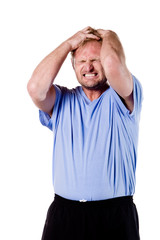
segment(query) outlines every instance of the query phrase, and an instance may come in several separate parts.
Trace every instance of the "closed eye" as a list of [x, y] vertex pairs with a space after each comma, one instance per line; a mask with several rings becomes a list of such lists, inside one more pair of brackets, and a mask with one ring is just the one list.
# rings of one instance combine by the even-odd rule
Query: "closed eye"
[[100, 59], [92, 59], [92, 62], [96, 62], [100, 61]]
[[76, 61], [78, 64], [82, 64], [86, 62], [85, 60], [80, 60]]

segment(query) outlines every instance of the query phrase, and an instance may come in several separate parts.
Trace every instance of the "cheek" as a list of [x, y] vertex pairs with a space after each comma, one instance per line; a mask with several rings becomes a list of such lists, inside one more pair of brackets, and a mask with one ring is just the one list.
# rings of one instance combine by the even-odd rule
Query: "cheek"
[[81, 79], [81, 73], [80, 69], [77, 68], [75, 71], [76, 77], [79, 79]]
[[99, 73], [99, 74], [103, 75], [104, 73], [104, 71], [101, 65], [97, 65], [96, 67], [95, 65], [95, 71], [96, 69]]
[[99, 71], [103, 69], [103, 68], [100, 62], [95, 62], [93, 66], [94, 66], [95, 69], [99, 70]]
[[97, 70], [98, 68], [99, 72], [101, 72], [102, 75], [104, 75], [104, 70], [102, 66], [103, 65], [98, 65], [97, 68], [98, 66]]
[[81, 75], [82, 70], [83, 72], [83, 67], [81, 66], [77, 66], [76, 68], [75, 66], [75, 70], [74, 68], [76, 75]]

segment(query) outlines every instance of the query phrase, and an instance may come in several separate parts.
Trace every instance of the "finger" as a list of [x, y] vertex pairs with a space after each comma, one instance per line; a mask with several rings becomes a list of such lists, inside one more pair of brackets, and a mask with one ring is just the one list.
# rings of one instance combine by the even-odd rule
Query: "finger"
[[86, 34], [86, 38], [89, 38], [99, 40], [101, 38], [93, 34]]
[[93, 30], [89, 29], [85, 31], [85, 33], [89, 33], [88, 34], [93, 32], [91, 31]]
[[97, 29], [97, 32], [101, 35], [103, 35], [105, 31], [106, 30], [101, 29]]
[[90, 30], [93, 29], [89, 26], [88, 26], [85, 28], [81, 30], [84, 31]]
[[100, 31], [106, 31], [103, 29], [97, 29], [98, 33]]
[[105, 36], [111, 31], [109, 30], [98, 29], [97, 31], [101, 37], [101, 38], [105, 38], [103, 37]]

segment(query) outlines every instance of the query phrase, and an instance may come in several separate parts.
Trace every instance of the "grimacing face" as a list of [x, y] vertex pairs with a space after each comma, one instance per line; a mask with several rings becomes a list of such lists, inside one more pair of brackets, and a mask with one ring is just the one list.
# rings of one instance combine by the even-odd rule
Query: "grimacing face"
[[97, 41], [90, 41], [84, 44], [84, 46], [80, 46], [75, 52], [74, 56], [73, 65], [78, 82], [84, 87], [92, 90], [97, 89], [101, 86], [107, 81], [104, 72], [100, 59], [101, 43]]

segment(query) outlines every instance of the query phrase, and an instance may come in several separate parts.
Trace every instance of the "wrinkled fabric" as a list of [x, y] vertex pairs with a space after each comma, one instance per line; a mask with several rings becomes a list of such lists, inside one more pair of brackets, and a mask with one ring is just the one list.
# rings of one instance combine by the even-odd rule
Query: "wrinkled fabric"
[[41, 123], [53, 131], [53, 184], [55, 193], [67, 199], [78, 200], [84, 199], [89, 201], [94, 200], [100, 200], [124, 196], [133, 195], [135, 191], [135, 176], [137, 157], [138, 134], [140, 115], [142, 103], [142, 87], [138, 80], [132, 74], [134, 85], [133, 93], [134, 97], [134, 108], [132, 113], [126, 108], [122, 100], [111, 86], [97, 99], [90, 101], [85, 94], [81, 86], [75, 88], [70, 90], [66, 88], [55, 85], [56, 93], [56, 100], [51, 119], [48, 114], [40, 110], [39, 113]]

